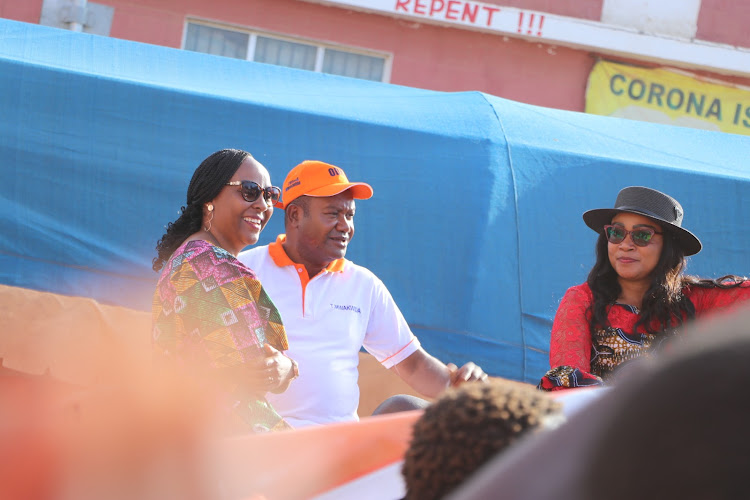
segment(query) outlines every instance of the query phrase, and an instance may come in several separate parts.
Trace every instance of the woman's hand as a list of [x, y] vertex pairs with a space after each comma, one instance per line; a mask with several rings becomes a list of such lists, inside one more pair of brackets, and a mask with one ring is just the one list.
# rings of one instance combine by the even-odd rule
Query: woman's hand
[[256, 373], [259, 387], [263, 388], [267, 392], [272, 392], [278, 394], [284, 392], [288, 387], [290, 383], [296, 376], [296, 372], [293, 361], [269, 344], [267, 342], [263, 348], [265, 357], [258, 362], [258, 369]]

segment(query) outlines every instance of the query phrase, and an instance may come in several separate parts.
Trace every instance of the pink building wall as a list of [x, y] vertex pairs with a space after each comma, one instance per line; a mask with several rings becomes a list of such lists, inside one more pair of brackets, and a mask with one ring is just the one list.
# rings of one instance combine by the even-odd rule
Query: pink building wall
[[747, 26], [750, 18], [750, 2], [733, 0], [702, 0], [698, 21], [696, 38], [721, 43], [742, 47], [750, 47], [750, 31]]
[[[193, 17], [389, 53], [393, 55], [390, 83], [446, 91], [479, 91], [523, 102], [562, 109], [583, 110], [586, 79], [594, 60], [585, 52], [472, 31], [418, 23], [293, 0], [226, 0], [219, 2], [164, 0], [154, 7], [154, 2], [146, 0], [97, 0], [116, 9], [110, 36], [172, 47], [181, 47], [186, 17]], [[559, 14], [592, 18], [599, 17], [602, 0], [568, 1], [535, 0], [496, 2], [503, 5], [522, 4], [528, 8], [552, 10]]]
[[[181, 47], [186, 19], [190, 17], [383, 52], [393, 55], [390, 83], [446, 91], [480, 91], [518, 101], [549, 107], [579, 111], [583, 111], [587, 78], [596, 56], [588, 52], [491, 34], [410, 21], [295, 0], [126, 0], [95, 0], [100, 4], [111, 6], [115, 11], [109, 36], [177, 48]], [[750, 42], [740, 23], [750, 14], [750, 6], [730, 0], [703, 0], [698, 26], [698, 39], [750, 47]], [[600, 19], [603, 0], [490, 0], [489, 3], [593, 20]], [[0, 0], [0, 16], [30, 22], [38, 22], [43, 0]], [[707, 74], [724, 81], [750, 85], [750, 79]]]
[[30, 23], [38, 23], [40, 18], [42, 4], [42, 0], [0, 0], [0, 18], [10, 19]]

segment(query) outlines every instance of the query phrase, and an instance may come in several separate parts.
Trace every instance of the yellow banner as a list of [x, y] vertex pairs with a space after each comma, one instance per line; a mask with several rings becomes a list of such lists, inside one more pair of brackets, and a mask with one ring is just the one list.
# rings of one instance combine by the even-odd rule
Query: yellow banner
[[647, 69], [603, 61], [596, 63], [590, 74], [587, 87], [585, 112], [595, 114], [740, 134], [750, 135], [750, 91], [734, 87], [712, 83], [664, 69]]

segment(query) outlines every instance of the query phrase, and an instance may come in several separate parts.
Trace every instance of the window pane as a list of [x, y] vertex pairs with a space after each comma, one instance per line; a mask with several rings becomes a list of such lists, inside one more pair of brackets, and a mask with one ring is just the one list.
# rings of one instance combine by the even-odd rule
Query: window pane
[[315, 70], [315, 61], [317, 48], [314, 46], [269, 38], [261, 36], [257, 36], [255, 54], [253, 59], [254, 61], [308, 70]]
[[185, 49], [193, 51], [242, 59], [247, 59], [247, 50], [249, 35], [245, 33], [222, 29], [196, 24], [189, 23], [186, 36]]
[[382, 81], [385, 59], [381, 58], [364, 55], [345, 52], [332, 49], [325, 49], [323, 64], [323, 72], [333, 74], [358, 78], [377, 81]]

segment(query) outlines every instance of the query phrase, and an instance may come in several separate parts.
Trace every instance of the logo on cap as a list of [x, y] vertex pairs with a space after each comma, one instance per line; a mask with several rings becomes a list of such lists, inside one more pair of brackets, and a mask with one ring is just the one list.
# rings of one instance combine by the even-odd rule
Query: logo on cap
[[301, 184], [300, 183], [299, 177], [296, 177], [296, 178], [289, 180], [285, 188], [285, 192], [292, 188]]

